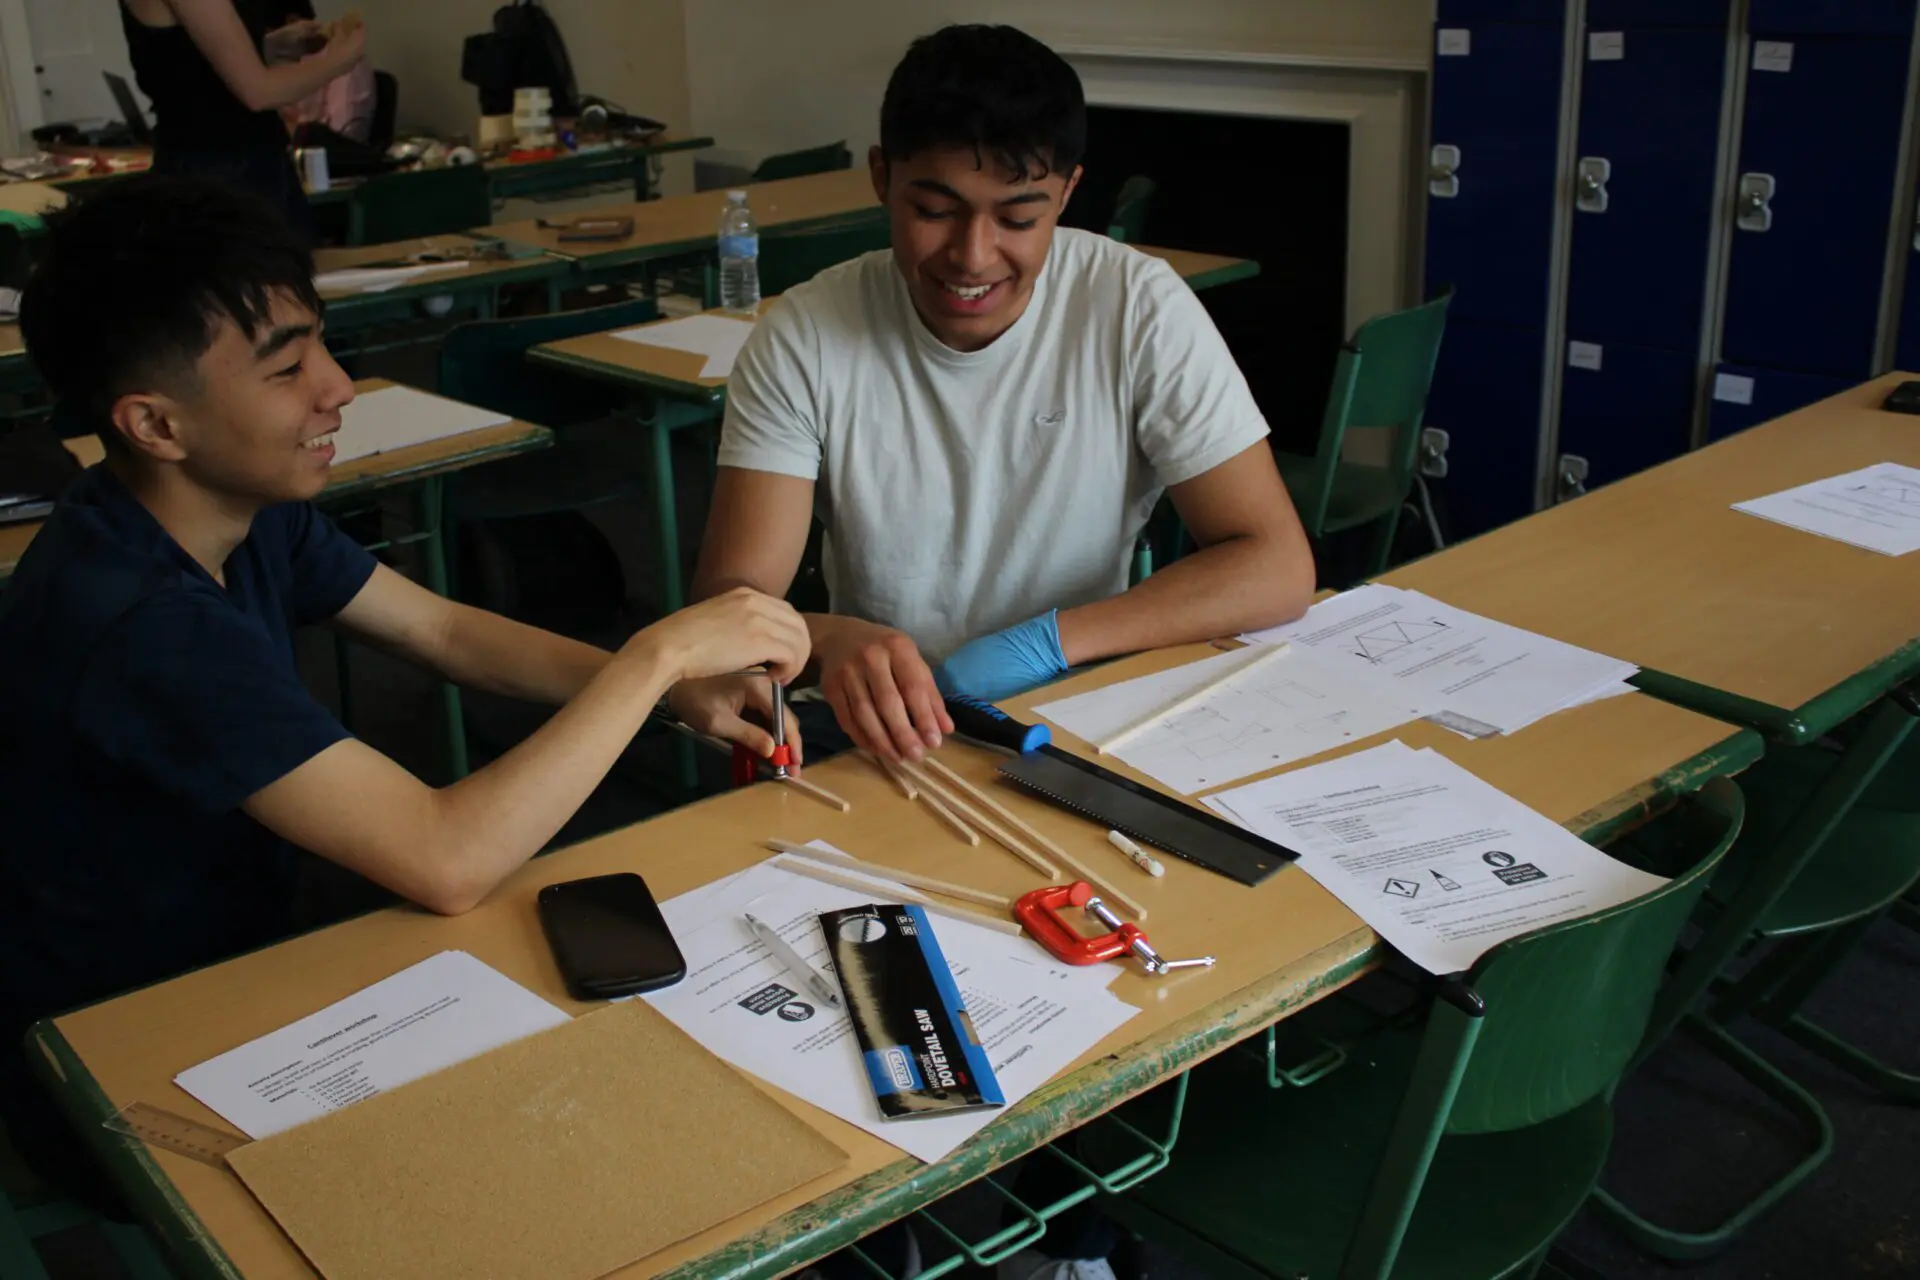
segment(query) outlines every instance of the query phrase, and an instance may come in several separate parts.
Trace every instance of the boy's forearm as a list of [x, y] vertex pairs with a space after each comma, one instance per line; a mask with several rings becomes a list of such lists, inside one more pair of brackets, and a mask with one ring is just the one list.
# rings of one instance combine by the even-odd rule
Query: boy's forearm
[[1230, 635], [1283, 623], [1299, 616], [1310, 602], [1314, 586], [1310, 555], [1302, 564], [1280, 543], [1252, 537], [1223, 540], [1182, 558], [1120, 595], [1058, 613], [1061, 650], [1070, 666], [1128, 653]]
[[473, 607], [456, 606], [435, 665], [447, 679], [464, 687], [529, 701], [561, 706], [577, 695], [606, 667], [614, 655], [603, 649]]

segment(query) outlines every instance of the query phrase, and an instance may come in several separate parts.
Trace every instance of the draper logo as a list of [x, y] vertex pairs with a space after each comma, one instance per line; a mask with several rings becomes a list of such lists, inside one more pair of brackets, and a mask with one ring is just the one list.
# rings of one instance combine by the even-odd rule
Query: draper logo
[[893, 1083], [899, 1089], [906, 1090], [916, 1088], [916, 1078], [904, 1049], [894, 1048], [885, 1051], [882, 1056], [885, 1070]]

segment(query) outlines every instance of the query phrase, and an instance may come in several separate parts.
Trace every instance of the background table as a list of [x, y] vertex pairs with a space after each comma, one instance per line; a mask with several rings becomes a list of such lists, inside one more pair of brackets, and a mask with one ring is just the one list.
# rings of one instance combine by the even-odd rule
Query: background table
[[[190, 1275], [271, 1279], [312, 1274], [288, 1240], [231, 1174], [100, 1130], [105, 1114], [141, 1100], [213, 1123], [218, 1119], [171, 1084], [174, 1073], [301, 1016], [443, 949], [464, 949], [573, 1013], [590, 1008], [568, 998], [537, 924], [533, 898], [542, 884], [617, 870], [639, 870], [662, 900], [765, 858], [764, 839], [826, 839], [856, 854], [931, 871], [1010, 895], [1033, 887], [1033, 874], [992, 844], [970, 851], [863, 762], [845, 756], [807, 771], [853, 804], [844, 816], [776, 785], [753, 786], [533, 861], [467, 916], [443, 920], [409, 908], [381, 911], [38, 1025], [32, 1037], [37, 1066], [139, 1211], [175, 1248]], [[1103, 830], [992, 779], [996, 756], [954, 742], [940, 757], [1149, 904], [1153, 940], [1167, 955], [1218, 954], [1218, 967], [1155, 980], [1130, 967], [1112, 989], [1143, 1012], [944, 1161], [932, 1167], [776, 1089], [770, 1091], [852, 1155], [849, 1166], [616, 1273], [630, 1280], [660, 1274], [769, 1278], [841, 1246], [1080, 1125], [1361, 974], [1375, 958], [1375, 935], [1303, 873], [1290, 867], [1252, 890], [1175, 859], [1160, 880], [1139, 875], [1105, 844]], [[1590, 836], [1613, 832], [1715, 775], [1744, 767], [1759, 751], [1754, 736], [1637, 694], [1549, 718], [1514, 738], [1471, 742], [1422, 723], [1397, 735], [1413, 746], [1433, 746], [1534, 807]], [[1212, 653], [1202, 644], [1125, 660], [1009, 705], [1011, 709]]]

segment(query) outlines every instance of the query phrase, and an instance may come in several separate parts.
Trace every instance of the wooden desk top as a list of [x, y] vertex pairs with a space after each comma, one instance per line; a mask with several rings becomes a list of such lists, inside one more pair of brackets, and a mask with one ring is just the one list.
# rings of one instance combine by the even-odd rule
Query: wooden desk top
[[1166, 260], [1194, 290], [1198, 291], [1258, 275], [1261, 269], [1259, 263], [1252, 260], [1179, 249], [1145, 245], [1132, 245], [1137, 251]]
[[[326, 502], [475, 465], [497, 457], [547, 447], [553, 438], [550, 429], [516, 420], [507, 423], [356, 459], [331, 467], [327, 485], [318, 501]], [[0, 579], [9, 578], [43, 522], [34, 522], [0, 527]], [[86, 468], [103, 460], [104, 448], [95, 436], [71, 438], [64, 444]], [[396, 385], [387, 379], [373, 378], [355, 381], [356, 393], [361, 394]]]
[[21, 331], [17, 323], [0, 324], [0, 360], [25, 357], [26, 351]]
[[[539, 227], [536, 220], [493, 225], [478, 232], [595, 266], [637, 261], [693, 250], [715, 242], [719, 216], [726, 203], [725, 189], [593, 209], [592, 217], [633, 217], [635, 229], [620, 241], [562, 242], [557, 231]], [[857, 168], [749, 185], [750, 205], [760, 230], [831, 220], [879, 207], [867, 169]], [[572, 214], [558, 221], [572, 221]]]
[[[478, 281], [489, 285], [565, 272], [568, 268], [564, 262], [549, 255], [535, 255], [521, 258], [472, 260], [462, 267], [427, 274], [394, 287], [376, 292], [325, 288], [320, 295], [331, 304], [383, 302], [434, 293], [450, 293], [470, 288]], [[318, 248], [314, 254], [316, 274], [356, 267], [413, 265], [415, 256], [430, 253], [464, 255], [480, 252], [481, 242], [477, 235], [448, 234], [373, 245]]]
[[[464, 949], [574, 1014], [591, 1007], [569, 999], [536, 920], [535, 895], [543, 884], [616, 870], [639, 870], [662, 900], [766, 858], [762, 840], [824, 838], [847, 850], [1013, 895], [1034, 887], [1032, 872], [991, 844], [969, 852], [865, 762], [846, 755], [807, 772], [852, 802], [846, 815], [769, 783], [734, 792], [551, 854], [524, 867], [469, 915], [445, 920], [409, 908], [380, 911], [39, 1025], [36, 1042], [69, 1099], [91, 1117], [140, 1099], [215, 1124], [219, 1120], [171, 1082], [176, 1072], [272, 1030], [443, 949]], [[675, 1269], [769, 1278], [822, 1254], [854, 1230], [871, 1229], [1009, 1161], [1357, 976], [1372, 961], [1374, 934], [1302, 872], [1290, 867], [1252, 890], [1173, 858], [1160, 880], [1139, 875], [1105, 845], [1104, 830], [996, 780], [994, 755], [952, 742], [939, 754], [948, 763], [1148, 904], [1155, 944], [1170, 955], [1217, 953], [1218, 967], [1160, 980], [1129, 968], [1112, 990], [1143, 1011], [1055, 1080], [933, 1168], [775, 1088], [768, 1091], [852, 1155], [847, 1167], [616, 1273], [631, 1280]], [[1400, 734], [1410, 744], [1434, 746], [1545, 813], [1590, 835], [1605, 832], [1713, 775], [1740, 769], [1759, 755], [1757, 737], [1635, 693], [1554, 717], [1513, 738], [1472, 743], [1424, 724]], [[88, 1127], [118, 1180], [189, 1261], [189, 1274], [270, 1280], [313, 1275], [295, 1248], [231, 1174]], [[1201, 644], [1127, 660], [1008, 705], [1020, 706], [1211, 653]]]
[[[1870, 705], [1883, 689], [1920, 668], [1920, 555], [1885, 556], [1730, 510], [1731, 504], [1886, 460], [1920, 467], [1920, 420], [1876, 408], [1894, 384], [1912, 375], [1892, 374], [1385, 575], [1383, 581], [1717, 690], [1797, 715], [1803, 726], [1762, 725], [1795, 737]], [[1833, 701], [1811, 707], [1831, 690]]]

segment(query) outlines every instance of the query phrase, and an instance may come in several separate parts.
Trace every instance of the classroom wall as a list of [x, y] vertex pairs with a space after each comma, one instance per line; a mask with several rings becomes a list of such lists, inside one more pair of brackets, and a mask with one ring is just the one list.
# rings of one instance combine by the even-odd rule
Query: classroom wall
[[1056, 44], [1151, 46], [1212, 51], [1228, 50], [1420, 62], [1426, 58], [1434, 0], [1051, 0], [774, 0], [684, 0], [687, 80], [693, 127], [716, 138], [723, 151], [750, 164], [765, 154], [844, 139], [859, 153], [876, 140], [878, 107], [887, 76], [910, 39], [950, 21], [1007, 21]]
[[[684, 129], [689, 119], [689, 87], [683, 0], [542, 0], [566, 42], [579, 90], [605, 97], [633, 111]], [[490, 30], [492, 15], [506, 0], [434, 0], [430, 3], [367, 6], [363, 0], [316, 0], [316, 13], [325, 20], [357, 8], [368, 17], [369, 55], [376, 68], [394, 73], [399, 83], [398, 124], [443, 134], [477, 134], [478, 90], [459, 78], [461, 51], [465, 37]], [[691, 158], [668, 156], [663, 187], [669, 193], [691, 190]]]

